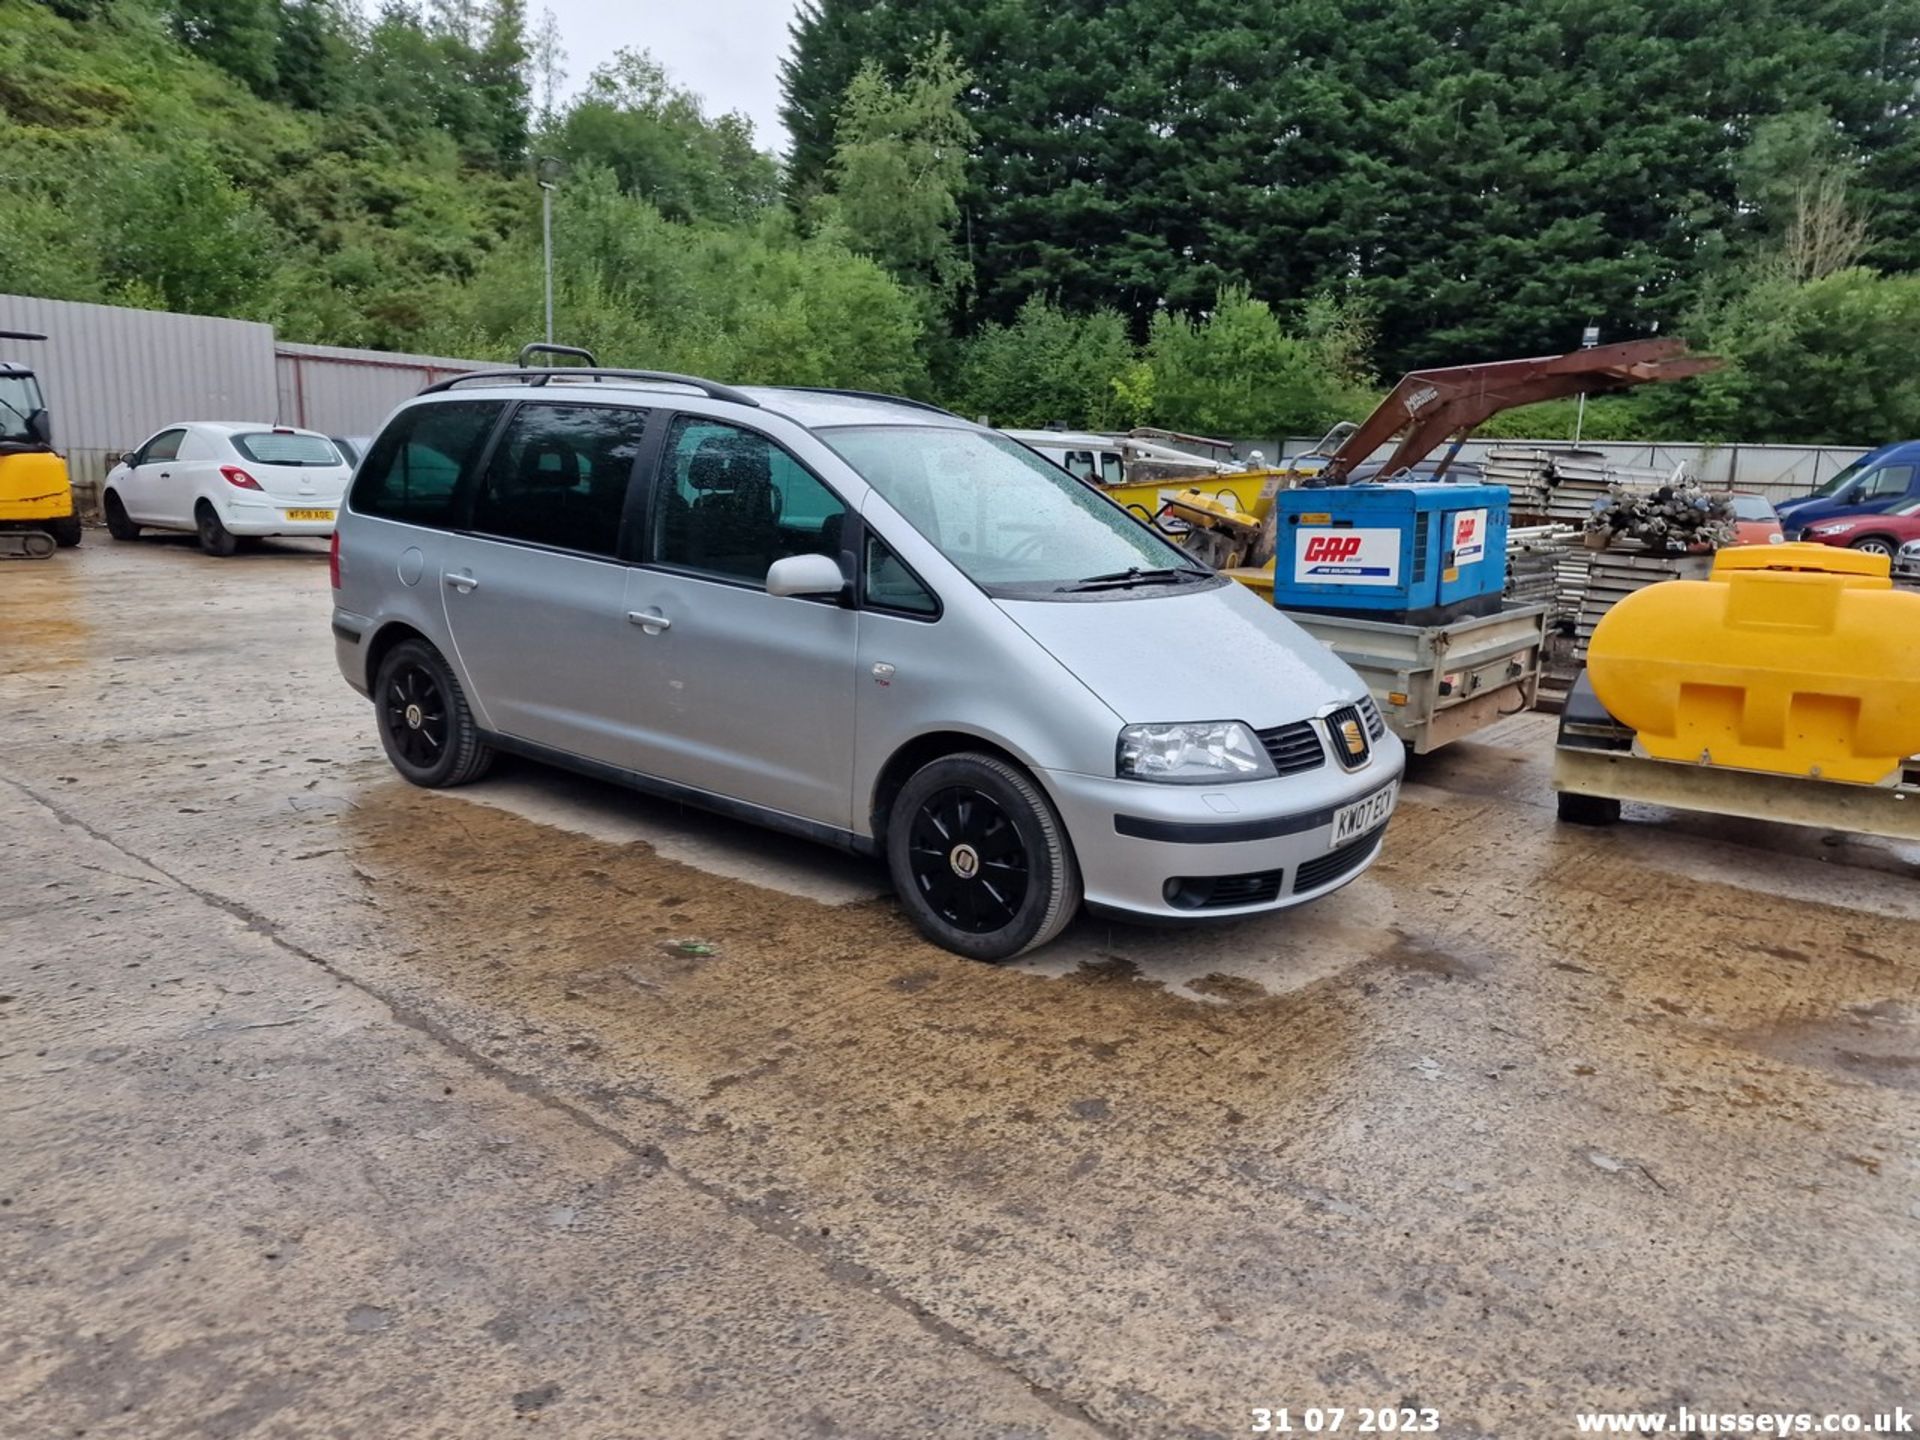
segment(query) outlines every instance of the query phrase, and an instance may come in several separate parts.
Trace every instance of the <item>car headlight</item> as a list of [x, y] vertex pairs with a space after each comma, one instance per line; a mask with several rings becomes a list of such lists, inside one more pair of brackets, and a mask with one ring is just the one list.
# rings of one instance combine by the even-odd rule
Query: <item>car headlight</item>
[[1849, 532], [1857, 527], [1854, 522], [1843, 522], [1814, 527], [1817, 533], [1824, 535], [1830, 535], [1841, 534]]
[[1248, 725], [1239, 721], [1127, 725], [1120, 733], [1117, 754], [1117, 772], [1120, 777], [1174, 783], [1211, 783], [1269, 778], [1277, 774], [1259, 738]]

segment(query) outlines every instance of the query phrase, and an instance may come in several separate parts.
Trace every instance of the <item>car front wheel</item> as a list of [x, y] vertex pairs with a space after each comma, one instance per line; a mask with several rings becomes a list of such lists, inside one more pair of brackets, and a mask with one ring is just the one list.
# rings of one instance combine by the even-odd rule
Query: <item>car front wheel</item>
[[1863, 553], [1887, 556], [1893, 556], [1894, 546], [1891, 540], [1880, 536], [1866, 536], [1851, 542], [1850, 548]]
[[483, 740], [464, 693], [443, 656], [432, 645], [412, 638], [396, 644], [381, 660], [372, 690], [382, 743], [392, 765], [409, 782], [427, 788], [444, 788], [466, 784], [481, 777], [492, 764], [495, 752]]
[[130, 519], [122, 501], [116, 492], [108, 490], [103, 498], [103, 509], [108, 533], [115, 541], [132, 541], [139, 539], [141, 528]]
[[887, 857], [895, 888], [911, 920], [929, 940], [963, 956], [986, 961], [1006, 960], [1053, 940], [1078, 911], [1082, 892], [1079, 871], [1065, 829], [1047, 798], [1030, 775], [995, 755], [964, 753], [935, 760], [914, 773], [895, 798], [888, 818]]

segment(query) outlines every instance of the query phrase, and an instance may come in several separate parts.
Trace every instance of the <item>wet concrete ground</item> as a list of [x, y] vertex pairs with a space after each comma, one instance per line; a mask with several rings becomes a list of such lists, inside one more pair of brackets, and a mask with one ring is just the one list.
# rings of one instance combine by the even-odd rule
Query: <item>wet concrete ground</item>
[[216, 563], [180, 541], [115, 546], [93, 531], [80, 551], [0, 570], [0, 1417], [20, 1436], [417, 1436], [996, 1435], [1226, 1436], [1249, 1433], [1252, 1407], [1428, 1405], [1449, 1437], [1571, 1435], [1576, 1409], [1914, 1409], [1920, 1341], [1920, 851], [1646, 810], [1608, 833], [1559, 828], [1551, 814], [1545, 717], [1519, 717], [1416, 768], [1379, 866], [1309, 910], [1210, 930], [1138, 930], [1085, 919], [1028, 963], [985, 968], [920, 943], [868, 865], [525, 765], [458, 794], [415, 791], [389, 772], [364, 705], [333, 671], [323, 552], [291, 543]]

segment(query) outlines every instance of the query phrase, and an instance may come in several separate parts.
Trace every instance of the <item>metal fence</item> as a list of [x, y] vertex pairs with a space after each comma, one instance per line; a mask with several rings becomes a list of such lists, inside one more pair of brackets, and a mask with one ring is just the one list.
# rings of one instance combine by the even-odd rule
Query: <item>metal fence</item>
[[401, 401], [450, 374], [484, 367], [484, 362], [280, 342], [269, 324], [0, 294], [0, 328], [46, 334], [46, 343], [0, 341], [0, 357], [22, 360], [34, 366], [53, 419], [56, 445], [65, 455], [82, 505], [92, 507], [104, 476], [120, 456], [166, 425], [185, 420], [229, 420], [292, 425], [344, 436], [370, 436]]
[[[1755, 492], [1775, 501], [1810, 492], [1847, 465], [1869, 452], [1869, 447], [1686, 443], [1582, 442], [1577, 448], [1567, 438], [1469, 440], [1460, 448], [1460, 460], [1480, 463], [1492, 449], [1577, 449], [1601, 454], [1618, 465], [1673, 470], [1682, 465], [1705, 486]], [[1259, 448], [1265, 456], [1294, 456], [1312, 449], [1319, 437], [1288, 437], [1278, 441], [1251, 441], [1235, 444], [1236, 453], [1244, 454]], [[1391, 445], [1380, 448], [1370, 459], [1383, 462], [1393, 453]]]

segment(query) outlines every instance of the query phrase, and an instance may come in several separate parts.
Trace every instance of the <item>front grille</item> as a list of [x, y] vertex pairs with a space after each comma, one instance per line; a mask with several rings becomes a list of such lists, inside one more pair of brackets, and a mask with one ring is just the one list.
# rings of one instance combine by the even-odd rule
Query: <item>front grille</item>
[[1284, 776], [1317, 768], [1325, 763], [1325, 751], [1312, 721], [1301, 721], [1290, 725], [1259, 731], [1258, 736], [1271, 759], [1278, 774]]
[[1167, 882], [1165, 892], [1168, 902], [1178, 908], [1188, 910], [1237, 907], [1270, 903], [1278, 899], [1285, 877], [1284, 868], [1274, 870], [1227, 876], [1178, 878]]
[[1360, 700], [1359, 708], [1364, 719], [1367, 731], [1372, 740], [1377, 741], [1385, 735], [1386, 727], [1383, 717], [1373, 697], [1369, 695]]
[[1352, 872], [1365, 863], [1379, 846], [1383, 835], [1378, 831], [1299, 866], [1295, 878], [1293, 893], [1298, 894], [1319, 889]]
[[[1368, 727], [1358, 706], [1347, 706], [1333, 712], [1326, 720], [1331, 750], [1344, 768], [1350, 770], [1358, 769], [1370, 759], [1371, 748], [1367, 740]], [[1348, 749], [1346, 727], [1351, 727], [1359, 742], [1359, 750], [1356, 754]]]

